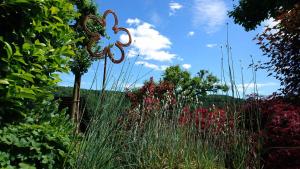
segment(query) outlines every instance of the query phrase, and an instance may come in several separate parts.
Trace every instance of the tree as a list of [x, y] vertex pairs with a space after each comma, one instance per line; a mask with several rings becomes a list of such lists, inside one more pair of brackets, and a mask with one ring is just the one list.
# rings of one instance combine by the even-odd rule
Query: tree
[[282, 89], [283, 93], [287, 95], [299, 96], [300, 92], [300, 69], [299, 65], [300, 41], [299, 35], [300, 33], [299, 29], [300, 25], [299, 18], [299, 1], [295, 0], [286, 0], [270, 1], [266, 0], [260, 1], [241, 0], [238, 6], [235, 6], [233, 11], [229, 12], [229, 16], [234, 18], [235, 22], [243, 26], [247, 30], [252, 30], [264, 20], [273, 17], [279, 22], [276, 26], [267, 28], [262, 34], [258, 35], [255, 39], [258, 40], [258, 44], [262, 50], [264, 54], [270, 58], [270, 61], [257, 66], [257, 68], [267, 69], [271, 73], [268, 75], [273, 75], [281, 81]]
[[207, 92], [212, 92], [217, 93], [218, 90], [220, 90], [224, 92], [228, 91], [228, 86], [220, 84], [218, 84], [219, 80], [217, 77], [210, 73], [206, 70], [200, 70], [197, 74], [197, 76], [193, 78], [192, 79], [192, 87], [195, 89], [196, 93], [194, 93], [198, 96], [203, 96], [207, 95]]
[[217, 92], [218, 90], [227, 91], [228, 89], [227, 85], [218, 84], [219, 81], [217, 77], [213, 75], [206, 70], [200, 70], [195, 77], [191, 77], [190, 73], [188, 71], [180, 69], [179, 65], [175, 65], [177, 66], [172, 66], [166, 69], [163, 75], [163, 81], [167, 81], [172, 83], [175, 87], [176, 93], [176, 95], [181, 95], [193, 98], [197, 97], [206, 96], [208, 92]]
[[272, 17], [275, 18], [278, 16], [281, 11], [286, 11], [291, 9], [300, 1], [296, 0], [275, 0], [277, 1], [263, 0], [258, 1], [252, 0], [240, 0], [238, 5], [237, 6], [235, 5], [233, 10], [229, 12], [229, 16], [233, 18], [235, 23], [241, 25], [248, 31], [253, 30], [263, 22], [263, 21]]
[[[76, 133], [78, 133], [80, 129], [80, 123], [81, 119], [80, 110], [80, 94], [81, 78], [83, 74], [87, 72], [93, 61], [93, 60], [89, 55], [85, 48], [87, 41], [87, 36], [84, 32], [82, 26], [83, 21], [86, 15], [92, 14], [93, 15], [97, 15], [97, 8], [94, 3], [93, 4], [91, 0], [85, 0], [81, 1], [76, 1], [76, 6], [78, 11], [81, 15], [81, 16], [75, 19], [75, 23], [73, 27], [74, 31], [76, 32], [76, 36], [79, 38], [83, 38], [83, 40], [76, 43], [76, 48], [75, 57], [73, 57], [70, 63], [71, 70], [74, 75], [75, 75], [74, 80], [74, 85], [72, 99], [73, 100], [71, 112], [73, 121], [76, 125], [76, 130], [75, 128]], [[102, 27], [89, 24], [94, 29], [98, 31], [100, 30], [103, 35], [104, 31]]]
[[191, 76], [189, 72], [185, 70], [182, 70], [179, 65], [175, 65], [177, 66], [172, 66], [167, 68], [163, 74], [163, 81], [167, 81], [172, 83], [174, 86], [177, 94], [182, 93], [182, 92], [187, 90], [190, 86], [191, 80]]
[[299, 31], [300, 23], [300, 4], [294, 8], [288, 11], [283, 12], [276, 18], [281, 22], [273, 27], [268, 28], [261, 34], [256, 37], [256, 41], [257, 40], [263, 53], [269, 57], [270, 61], [263, 64], [259, 67], [266, 69], [270, 71], [274, 71], [275, 73], [270, 72], [270, 75], [274, 74], [275, 77], [281, 81], [281, 83], [284, 87], [282, 90], [284, 94], [292, 96], [300, 96], [300, 29]]
[[73, 101], [72, 106], [71, 112], [72, 118], [74, 122], [76, 125], [76, 130], [75, 128], [76, 133], [79, 133], [80, 129], [80, 123], [81, 119], [80, 110], [80, 93], [81, 79], [82, 75], [88, 71], [88, 69], [92, 63], [92, 60], [89, 55], [85, 49], [79, 49], [76, 51], [76, 55], [71, 63], [71, 70], [72, 72], [75, 76], [74, 80], [74, 84], [72, 98]]

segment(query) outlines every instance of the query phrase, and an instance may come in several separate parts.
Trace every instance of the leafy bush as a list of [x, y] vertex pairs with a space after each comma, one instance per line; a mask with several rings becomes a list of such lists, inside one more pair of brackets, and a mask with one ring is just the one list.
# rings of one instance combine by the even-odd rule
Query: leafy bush
[[24, 123], [8, 125], [0, 130], [0, 167], [11, 168], [22, 167], [22, 165], [38, 168], [61, 168], [64, 166], [70, 166], [72, 162], [72, 154], [70, 150], [72, 141], [72, 137], [73, 127], [69, 118], [65, 115], [65, 111], [57, 113], [58, 104], [54, 103], [49, 103], [48, 108], [50, 109], [44, 109], [45, 113], [44, 117], [40, 117], [36, 121], [37, 116], [28, 116]]
[[22, 123], [18, 125], [10, 125], [0, 130], [0, 157], [0, 166], [6, 168], [10, 167], [11, 168], [18, 167], [16, 166], [22, 167], [22, 164], [26, 164], [29, 166], [37, 168], [61, 168], [65, 165], [69, 165], [70, 161], [64, 161], [67, 159], [69, 148], [71, 141], [67, 133], [57, 130], [57, 126], [53, 126], [50, 124], [44, 123], [39, 125], [33, 124]]
[[171, 118], [174, 116], [173, 111], [175, 107], [176, 99], [174, 93], [174, 87], [170, 82], [162, 81], [158, 84], [154, 82], [153, 77], [151, 77], [149, 81], [145, 82], [141, 88], [126, 92], [126, 97], [130, 103], [130, 108], [126, 112], [125, 116], [120, 119], [120, 122], [125, 123], [125, 128], [129, 129], [133, 127], [133, 124], [139, 123], [139, 128], [143, 128], [145, 123], [153, 118], [159, 114], [157, 113], [163, 113], [160, 115], [166, 118]]
[[299, 159], [300, 157], [299, 145], [300, 147], [300, 106], [298, 105], [292, 104], [280, 98], [273, 98], [270, 100], [266, 100], [262, 105], [263, 118], [267, 119], [264, 125], [264, 143], [263, 147], [265, 151], [263, 158], [266, 168], [270, 168], [274, 169], [279, 168], [298, 168], [300, 165]]
[[75, 9], [74, 5], [68, 0], [53, 0], [49, 1], [39, 0], [20, 0], [18, 1], [0, 1], [0, 13], [3, 14], [0, 20], [0, 41], [0, 135], [0, 168], [63, 168], [64, 162], [67, 167], [71, 162], [65, 159], [68, 155], [71, 142], [72, 129], [64, 113], [58, 113], [57, 106], [53, 100], [53, 96], [52, 92], [54, 87], [60, 80], [57, 72], [68, 72], [67, 62], [74, 54], [74, 43], [79, 40], [75, 38], [75, 34], [70, 25], [74, 19], [79, 16]]
[[183, 126], [183, 125], [187, 125], [194, 124], [194, 125], [200, 132], [204, 131], [208, 132], [206, 131], [212, 132], [217, 134], [225, 131], [226, 127], [230, 127], [233, 128], [233, 119], [230, 119], [226, 117], [226, 113], [224, 110], [220, 109], [212, 108], [213, 109], [202, 108], [198, 108], [193, 111], [190, 110], [189, 106], [186, 106], [180, 115], [179, 120], [179, 124]]
[[261, 151], [262, 161], [262, 165], [266, 168], [274, 169], [289, 168], [298, 168], [300, 165], [299, 161], [300, 155], [299, 151], [300, 141], [300, 105], [292, 102], [286, 98], [282, 98], [277, 96], [273, 96], [268, 98], [259, 100], [251, 99], [247, 101], [244, 107], [246, 115], [246, 126], [248, 129], [252, 129], [252, 131], [256, 131], [255, 138], [257, 145], [261, 145], [257, 151]]
[[69, 57], [73, 57], [74, 53], [72, 46], [75, 41], [74, 34], [69, 24], [71, 20], [78, 16], [72, 4], [66, 0], [42, 1], [44, 0], [24, 0], [20, 1], [6, 1], [0, 2], [0, 13], [4, 13], [0, 20], [0, 24], [6, 26], [1, 26], [0, 37], [0, 63], [1, 67], [0, 72], [0, 102], [1, 100], [0, 110], [1, 126], [6, 123], [17, 122], [36, 106], [42, 106], [44, 101], [48, 101], [53, 99], [52, 90], [56, 83], [60, 81], [59, 76], [55, 73], [60, 72], [66, 72], [68, 69], [66, 65]]
[[[172, 99], [173, 103], [175, 100], [173, 93], [172, 93], [174, 89], [174, 85], [170, 83], [167, 81], [163, 81], [158, 84], [155, 83], [153, 79], [153, 77], [151, 77], [149, 81], [145, 82], [143, 86], [141, 88], [134, 90], [131, 92], [128, 91], [126, 94], [131, 103], [131, 107], [133, 108], [143, 104], [143, 103], [149, 106], [152, 106], [166, 98], [168, 96], [172, 97], [173, 101]], [[150, 109], [152, 108], [148, 108], [146, 109]]]

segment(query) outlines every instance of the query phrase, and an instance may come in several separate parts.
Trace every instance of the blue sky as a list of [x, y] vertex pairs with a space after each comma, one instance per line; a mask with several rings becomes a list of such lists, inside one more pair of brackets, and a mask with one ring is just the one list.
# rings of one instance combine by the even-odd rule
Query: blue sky
[[[272, 77], [267, 77], [268, 73], [264, 70], [260, 70], [256, 72], [256, 78], [253, 78], [254, 75], [249, 67], [252, 55], [254, 62], [267, 60], [266, 56], [263, 56], [259, 48], [253, 40], [256, 34], [262, 32], [264, 28], [263, 26], [258, 27], [255, 31], [246, 32], [241, 26], [234, 24], [232, 18], [227, 17], [227, 11], [232, 9], [233, 5], [237, 1], [227, 0], [144, 0], [128, 0], [124, 1], [116, 0], [97, 0], [96, 3], [101, 13], [110, 8], [117, 13], [119, 21], [119, 26], [128, 28], [132, 35], [134, 41], [132, 45], [126, 49], [126, 61], [118, 65], [114, 65], [109, 62], [109, 87], [119, 79], [121, 71], [123, 80], [119, 80], [122, 84], [118, 83], [120, 89], [126, 86], [139, 86], [146, 80], [153, 76], [155, 80], [159, 80], [163, 71], [169, 66], [179, 64], [183, 69], [187, 69], [193, 76], [201, 69], [206, 69], [220, 78], [221, 74], [221, 47], [222, 45], [224, 56], [224, 70], [227, 82], [229, 81], [226, 48], [226, 36], [227, 28], [226, 23], [228, 23], [229, 43], [231, 47], [235, 76], [235, 82], [238, 89], [241, 90], [242, 79], [241, 76], [241, 67], [243, 67], [244, 82], [247, 89], [246, 93], [253, 93], [253, 82], [255, 81], [260, 94], [267, 95], [276, 91], [279, 87], [279, 81]], [[99, 89], [101, 85], [103, 61], [93, 63], [87, 74], [82, 77], [82, 88], [90, 88]], [[114, 24], [110, 15], [107, 20], [107, 32], [112, 39], [102, 41], [103, 44], [112, 43], [116, 40], [127, 41], [127, 36], [120, 34], [115, 35], [109, 28]], [[62, 81], [59, 85], [68, 86], [73, 86], [73, 74], [61, 74]], [[96, 82], [92, 85], [98, 63], [99, 67]], [[274, 24], [271, 20], [267, 20], [262, 25]], [[114, 50], [118, 58], [118, 50]]]

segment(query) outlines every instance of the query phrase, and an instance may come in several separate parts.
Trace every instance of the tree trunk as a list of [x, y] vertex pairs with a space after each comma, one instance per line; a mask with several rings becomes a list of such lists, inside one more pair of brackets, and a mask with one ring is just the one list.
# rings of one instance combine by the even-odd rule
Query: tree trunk
[[72, 119], [76, 127], [75, 130], [76, 133], [79, 133], [80, 131], [80, 89], [81, 79], [81, 75], [79, 74], [75, 74], [74, 88], [73, 88], [72, 109], [71, 113], [72, 115]]

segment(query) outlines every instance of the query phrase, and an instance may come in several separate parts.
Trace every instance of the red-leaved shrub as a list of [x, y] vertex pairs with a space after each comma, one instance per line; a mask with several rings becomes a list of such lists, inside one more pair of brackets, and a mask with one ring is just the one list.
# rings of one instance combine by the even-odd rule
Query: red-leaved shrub
[[132, 91], [127, 91], [126, 94], [127, 99], [130, 101], [131, 105], [130, 109], [127, 112], [127, 116], [131, 124], [128, 125], [130, 125], [135, 124], [133, 123], [139, 122], [141, 127], [146, 120], [147, 120], [157, 112], [162, 111], [168, 116], [172, 116], [171, 111], [172, 113], [173, 106], [175, 105], [176, 101], [174, 93], [174, 85], [166, 81], [162, 81], [158, 83], [155, 83], [152, 77], [151, 77], [149, 81], [145, 82], [144, 85], [140, 88], [136, 90]]
[[170, 103], [168, 104], [173, 105], [176, 101], [175, 97], [173, 93], [174, 89], [174, 85], [166, 81], [161, 81], [160, 83], [156, 84], [153, 79], [153, 77], [151, 77], [149, 81], [144, 83], [144, 85], [140, 88], [135, 91], [127, 91], [126, 94], [127, 97], [130, 101], [132, 109], [133, 108], [135, 108], [139, 106], [143, 106], [146, 109], [150, 110], [159, 109], [159, 105], [162, 104], [162, 101], [165, 101], [165, 103]]
[[[260, 134], [253, 134], [262, 139], [262, 146], [260, 150], [262, 157], [262, 164], [264, 168], [269, 169], [299, 169], [300, 167], [300, 105], [291, 102], [283, 98], [274, 96], [269, 98], [256, 100], [254, 99], [248, 101], [245, 105], [246, 109], [245, 113], [248, 113], [247, 117], [252, 119], [246, 119], [245, 123], [254, 123], [252, 124], [246, 124], [246, 126], [252, 126]], [[258, 118], [260, 122], [259, 126], [255, 125], [254, 121]]]
[[263, 156], [264, 163], [266, 168], [274, 169], [279, 168], [281, 169], [286, 168], [290, 168], [299, 169], [300, 167], [300, 106], [292, 104], [280, 98], [274, 98], [269, 100], [263, 101], [261, 109], [263, 114], [263, 118], [267, 119], [264, 125], [264, 142], [263, 147], [265, 152]]
[[201, 131], [212, 131], [215, 133], [219, 133], [223, 131], [228, 127], [233, 127], [233, 119], [228, 119], [227, 121], [226, 113], [224, 110], [215, 108], [210, 110], [211, 109], [203, 108], [198, 108], [191, 112], [189, 106], [185, 106], [182, 112], [179, 117], [179, 123], [181, 126], [185, 125], [194, 124], [196, 128], [200, 130]]

